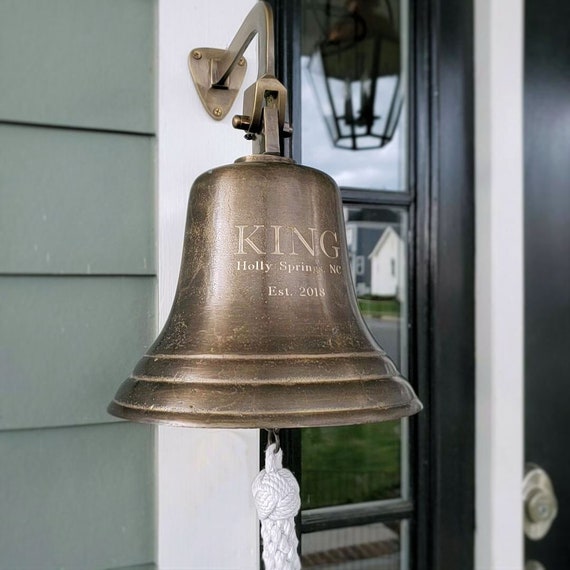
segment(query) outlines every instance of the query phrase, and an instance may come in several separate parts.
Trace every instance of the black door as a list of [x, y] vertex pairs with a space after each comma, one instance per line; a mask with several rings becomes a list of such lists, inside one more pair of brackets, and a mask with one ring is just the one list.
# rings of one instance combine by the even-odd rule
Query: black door
[[[570, 401], [570, 370], [568, 356], [570, 349], [570, 34], [568, 26], [570, 19], [570, 4], [565, 0], [527, 0], [526, 5], [525, 43], [524, 125], [525, 163], [525, 440], [525, 460], [542, 468], [550, 477], [558, 502], [558, 515], [544, 539], [526, 541], [526, 559], [540, 563], [545, 570], [564, 570], [570, 567], [570, 460], [568, 456], [568, 408]], [[541, 506], [545, 517], [554, 506], [546, 500]]]
[[[299, 521], [304, 568], [411, 570], [468, 570], [473, 568], [474, 516], [474, 230], [473, 183], [473, 6], [470, 1], [454, 3], [423, 0], [275, 0], [280, 75], [292, 95], [291, 115], [294, 127], [291, 154], [303, 163], [321, 168], [337, 179], [343, 198], [355, 289], [368, 327], [412, 382], [426, 408], [409, 422], [340, 428], [289, 431], [281, 437], [287, 461], [302, 483], [303, 511]], [[342, 76], [326, 49], [319, 51], [319, 35], [331, 28], [340, 34], [353, 34], [356, 42], [377, 30], [391, 28], [399, 44], [399, 77], [394, 78], [394, 46], [384, 46], [376, 60], [357, 45], [351, 77]], [[366, 74], [379, 76], [376, 93], [369, 85], [348, 85]], [[385, 97], [368, 116], [365, 107], [381, 90]], [[340, 95], [345, 101], [335, 108], [329, 97]], [[373, 277], [378, 266], [386, 277], [381, 283]], [[336, 63], [342, 67], [351, 44]], [[368, 121], [379, 117], [371, 134]], [[375, 18], [385, 19], [375, 26]]]

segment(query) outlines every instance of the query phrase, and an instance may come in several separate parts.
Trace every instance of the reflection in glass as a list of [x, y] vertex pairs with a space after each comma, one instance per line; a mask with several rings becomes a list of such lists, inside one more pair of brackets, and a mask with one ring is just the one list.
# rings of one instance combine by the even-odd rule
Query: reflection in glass
[[406, 110], [405, 106], [406, 78], [405, 66], [407, 33], [402, 23], [405, 17], [403, 0], [303, 0], [302, 71], [302, 117], [303, 163], [320, 169], [330, 174], [341, 187], [375, 190], [405, 190]]
[[344, 207], [348, 248], [353, 280], [360, 310], [370, 331], [376, 340], [394, 361], [399, 370], [406, 376], [407, 370], [407, 260], [406, 256], [407, 222], [407, 214], [401, 210], [389, 208], [376, 208]]
[[302, 569], [326, 570], [407, 570], [408, 566], [406, 561], [407, 523], [403, 522], [377, 523], [368, 525], [321, 531], [304, 535], [302, 543]]
[[316, 18], [320, 28], [320, 40], [311, 55], [308, 66], [310, 75], [314, 82], [314, 89], [335, 146], [352, 150], [361, 150], [385, 146], [393, 137], [403, 103], [403, 96], [400, 86], [400, 37], [392, 5], [389, 0], [352, 0], [341, 7], [335, 2], [328, 0], [324, 5], [314, 0], [306, 16]]
[[[303, 429], [302, 434], [302, 505], [304, 509], [389, 499], [407, 495], [407, 481], [406, 422], [396, 421], [369, 425]], [[407, 372], [407, 256], [407, 213], [401, 209], [382, 207], [367, 207], [345, 206], [344, 210], [350, 263], [359, 306], [368, 327], [375, 338], [393, 360], [403, 374]]]
[[393, 421], [375, 424], [305, 429], [302, 433], [302, 509], [309, 509], [395, 498], [400, 497], [400, 483], [401, 421]]

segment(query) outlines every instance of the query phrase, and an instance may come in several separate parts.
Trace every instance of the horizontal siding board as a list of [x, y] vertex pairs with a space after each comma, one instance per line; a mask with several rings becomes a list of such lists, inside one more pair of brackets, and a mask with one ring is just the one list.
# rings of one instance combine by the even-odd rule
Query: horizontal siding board
[[104, 570], [156, 570], [156, 566], [157, 565], [152, 562], [148, 564], [138, 564], [135, 566], [122, 566], [119, 568], [107, 568]]
[[120, 422], [116, 424], [55, 429], [0, 432], [0, 570], [99, 570], [146, 563], [154, 558], [153, 461], [153, 427]]
[[106, 408], [119, 385], [130, 373], [138, 360], [155, 336], [155, 278], [149, 277], [0, 277], [0, 415], [0, 429], [17, 429], [117, 421], [106, 413]]
[[155, 273], [154, 214], [155, 209], [154, 186], [154, 137], [125, 135], [56, 129], [0, 125], [0, 273], [151, 274]]
[[155, 0], [0, 0], [0, 120], [139, 132], [155, 132]]

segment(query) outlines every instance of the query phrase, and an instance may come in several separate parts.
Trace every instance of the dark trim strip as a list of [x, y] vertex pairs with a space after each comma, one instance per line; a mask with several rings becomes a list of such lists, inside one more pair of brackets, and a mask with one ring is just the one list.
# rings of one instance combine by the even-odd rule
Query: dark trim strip
[[61, 130], [81, 132], [98, 133], [116, 135], [138, 136], [145, 137], [155, 137], [157, 133], [138, 131], [128, 131], [88, 127], [68, 125], [61, 125], [45, 123], [39, 123], [20, 121], [0, 120], [0, 125], [13, 126], [28, 128], [37, 128]]
[[134, 566], [118, 566], [115, 568], [109, 568], [106, 570], [156, 570], [156, 564], [153, 562], [144, 562], [141, 564], [137, 564]]
[[416, 340], [413, 376], [426, 409], [412, 424], [418, 443], [413, 469], [417, 512], [413, 569], [421, 570], [460, 568], [470, 570], [474, 568], [475, 431], [474, 244], [474, 151], [473, 0], [457, 3], [440, 0], [416, 0], [412, 5], [412, 24], [414, 28], [414, 95], [416, 103], [414, 118], [415, 172], [417, 187], [415, 310]]
[[[108, 415], [109, 420], [101, 421], [91, 421], [84, 423], [56, 424], [42, 424], [20, 427], [8, 427], [0, 428], [0, 434], [11, 432], [13, 433], [20, 432], [38, 430], [57, 430], [79, 428], [83, 428], [103, 426], [109, 426], [113, 425], [117, 426], [122, 425], [126, 426], [130, 425], [134, 425], [133, 422], [130, 422]], [[111, 398], [112, 394], [108, 397]]]
[[410, 211], [410, 223], [413, 239], [409, 252], [409, 266], [411, 285], [409, 309], [412, 323], [409, 345], [409, 376], [425, 409], [410, 421], [411, 452], [410, 456], [411, 496], [415, 498], [416, 515], [412, 522], [411, 543], [411, 568], [415, 570], [431, 570], [431, 554], [432, 538], [429, 525], [433, 507], [431, 489], [432, 466], [430, 421], [432, 412], [430, 404], [430, 294], [430, 247], [429, 242], [431, 234], [429, 200], [431, 167], [430, 162], [430, 152], [432, 136], [430, 93], [432, 89], [430, 74], [431, 48], [430, 25], [431, 12], [429, 0], [412, 0], [410, 7], [410, 52], [412, 59], [410, 70], [410, 141], [409, 148], [410, 182], [415, 189], [416, 200]]
[[397, 499], [396, 500], [362, 503], [351, 505], [345, 505], [337, 507], [328, 507], [303, 511], [301, 517], [302, 533], [307, 533], [361, 525], [405, 519], [413, 516], [414, 506], [412, 502], [407, 500]]
[[341, 192], [343, 203], [350, 203], [366, 205], [393, 206], [409, 206], [413, 200], [412, 194], [407, 192], [391, 191], [376, 191], [342, 187]]
[[68, 273], [64, 272], [60, 273], [44, 273], [40, 272], [30, 273], [4, 273], [0, 271], [0, 278], [26, 278], [30, 277], [39, 278], [107, 278], [113, 277], [114, 278], [156, 278], [158, 273]]

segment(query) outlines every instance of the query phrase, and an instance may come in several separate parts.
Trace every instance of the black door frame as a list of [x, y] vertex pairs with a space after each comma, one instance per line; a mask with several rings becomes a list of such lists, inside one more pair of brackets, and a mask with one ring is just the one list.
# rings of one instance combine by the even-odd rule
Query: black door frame
[[[411, 422], [412, 453], [411, 464], [415, 521], [411, 554], [413, 570], [472, 570], [474, 565], [475, 499], [475, 267], [474, 142], [474, 1], [446, 2], [442, 0], [410, 0], [412, 74], [410, 78], [410, 188], [414, 198], [410, 211], [414, 240], [411, 253], [412, 304], [410, 313], [412, 318], [410, 376], [426, 409]], [[276, 18], [277, 75], [289, 89], [292, 124], [300, 124], [300, 40], [300, 0], [271, 0]], [[281, 438], [290, 469], [300, 476], [299, 432], [289, 429]], [[292, 138], [290, 154], [299, 159], [300, 132], [297, 128]]]
[[547, 535], [542, 540], [534, 541], [525, 538], [525, 559], [535, 559], [547, 568], [568, 568], [570, 564], [570, 548], [567, 537], [570, 526], [570, 464], [565, 455], [567, 435], [567, 410], [570, 391], [568, 384], [568, 349], [570, 342], [570, 261], [568, 257], [570, 200], [568, 181], [570, 177], [568, 122], [563, 119], [570, 109], [568, 101], [570, 58], [567, 23], [570, 16], [570, 6], [565, 0], [526, 0], [525, 5], [524, 36], [523, 133], [524, 149], [524, 395], [524, 462], [540, 465], [550, 476], [560, 506], [558, 515]]
[[415, 176], [412, 180], [417, 195], [415, 280], [416, 294], [416, 351], [413, 360], [417, 367], [410, 376], [417, 379], [419, 394], [428, 412], [419, 415], [415, 424], [418, 444], [414, 469], [417, 501], [416, 568], [423, 570], [471, 570], [474, 566], [475, 498], [475, 336], [474, 113], [474, 8], [472, 0], [449, 2], [442, 0], [412, 0], [414, 70], [413, 75], [415, 104], [414, 153]]

